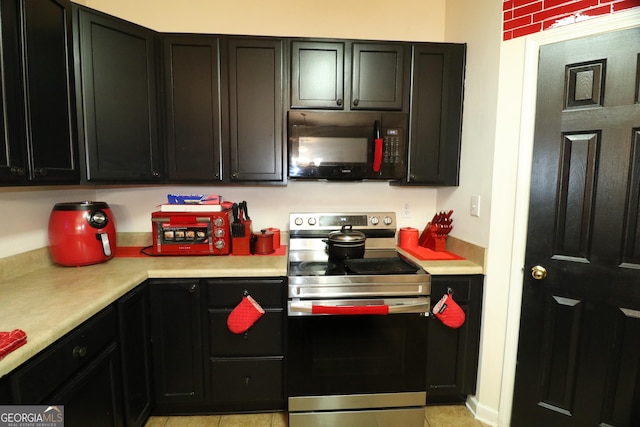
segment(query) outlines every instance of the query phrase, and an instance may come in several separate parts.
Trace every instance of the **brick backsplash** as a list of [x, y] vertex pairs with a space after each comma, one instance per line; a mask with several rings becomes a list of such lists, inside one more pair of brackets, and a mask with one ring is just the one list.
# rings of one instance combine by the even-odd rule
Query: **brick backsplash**
[[640, 0], [574, 0], [570, 1], [564, 0], [503, 0], [503, 41], [523, 36], [559, 26], [566, 25], [595, 17], [620, 11], [640, 6]]

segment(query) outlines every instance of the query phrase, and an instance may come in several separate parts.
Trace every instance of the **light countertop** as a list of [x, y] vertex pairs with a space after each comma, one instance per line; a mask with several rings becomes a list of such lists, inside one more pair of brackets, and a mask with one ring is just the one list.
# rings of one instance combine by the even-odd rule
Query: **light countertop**
[[[57, 340], [149, 278], [204, 278], [227, 277], [281, 277], [287, 275], [287, 254], [280, 256], [219, 256], [114, 258], [105, 263], [81, 267], [67, 267], [48, 265], [23, 275], [0, 281], [0, 331], [23, 330], [27, 333], [27, 344], [10, 353], [0, 361], [0, 377], [6, 375]], [[431, 274], [483, 274], [483, 267], [469, 260], [447, 261], [416, 261]]]

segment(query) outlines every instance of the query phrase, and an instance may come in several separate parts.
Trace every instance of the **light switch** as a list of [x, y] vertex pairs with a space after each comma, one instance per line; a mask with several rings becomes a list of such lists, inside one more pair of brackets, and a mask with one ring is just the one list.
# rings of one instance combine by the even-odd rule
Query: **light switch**
[[472, 216], [479, 217], [480, 215], [480, 196], [478, 195], [473, 195], [471, 196], [470, 215]]

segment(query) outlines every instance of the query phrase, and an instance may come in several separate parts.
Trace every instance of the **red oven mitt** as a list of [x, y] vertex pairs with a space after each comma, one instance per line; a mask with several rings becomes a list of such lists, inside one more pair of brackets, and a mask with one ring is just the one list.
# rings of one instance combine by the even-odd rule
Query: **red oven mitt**
[[16, 329], [10, 332], [0, 332], [0, 359], [4, 358], [8, 354], [12, 351], [27, 343], [27, 336], [25, 332], [19, 329]]
[[444, 295], [433, 308], [433, 312], [436, 317], [442, 321], [444, 325], [453, 328], [458, 328], [462, 326], [465, 320], [465, 314], [461, 307], [454, 301], [452, 296], [453, 292], [452, 290], [448, 290], [447, 294]]
[[249, 295], [243, 297], [241, 302], [232, 310], [227, 319], [227, 324], [230, 331], [236, 334], [241, 334], [247, 331], [265, 312], [263, 308]]

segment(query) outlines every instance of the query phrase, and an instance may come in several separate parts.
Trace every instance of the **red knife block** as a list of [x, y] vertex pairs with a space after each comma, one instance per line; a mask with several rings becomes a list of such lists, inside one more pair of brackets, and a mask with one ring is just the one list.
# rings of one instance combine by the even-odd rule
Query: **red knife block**
[[446, 243], [447, 235], [442, 235], [438, 234], [438, 230], [437, 226], [433, 225], [429, 222], [423, 231], [419, 238], [419, 245], [437, 252], [441, 252], [446, 251]]

